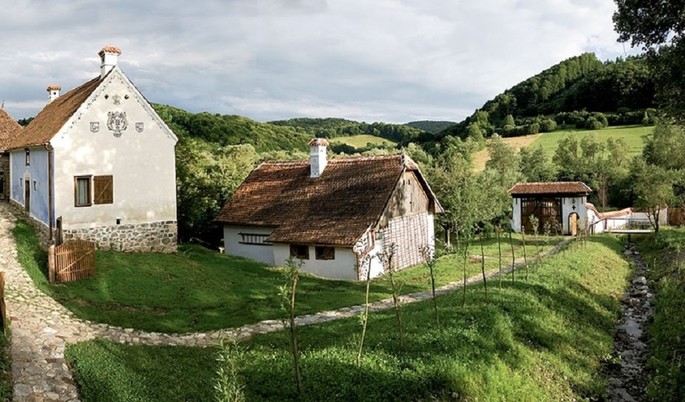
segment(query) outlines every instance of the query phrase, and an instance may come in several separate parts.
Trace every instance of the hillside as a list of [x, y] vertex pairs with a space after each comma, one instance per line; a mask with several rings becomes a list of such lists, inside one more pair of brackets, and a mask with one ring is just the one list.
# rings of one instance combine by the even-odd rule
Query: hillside
[[456, 124], [456, 122], [448, 121], [436, 121], [425, 120], [421, 121], [415, 121], [406, 123], [406, 125], [426, 132], [435, 133], [439, 132], [447, 128]]
[[580, 129], [591, 116], [597, 120], [606, 119], [610, 125], [633, 124], [640, 124], [645, 116], [645, 112], [654, 107], [654, 83], [651, 77], [649, 68], [644, 58], [634, 57], [614, 61], [600, 62], [593, 53], [586, 53], [579, 56], [567, 59], [517, 84], [490, 100], [463, 121], [438, 133], [434, 139], [439, 139], [447, 135], [457, 136], [463, 138], [470, 136], [488, 136], [496, 131], [505, 136], [514, 136], [554, 131], [557, 125], [565, 121], [565, 117], [557, 118], [560, 114], [577, 112], [583, 114], [583, 122], [574, 122]]

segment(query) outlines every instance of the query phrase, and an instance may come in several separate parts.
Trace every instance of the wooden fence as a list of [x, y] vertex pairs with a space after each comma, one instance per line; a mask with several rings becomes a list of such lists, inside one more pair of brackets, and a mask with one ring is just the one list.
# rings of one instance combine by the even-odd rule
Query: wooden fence
[[58, 246], [50, 246], [48, 254], [49, 280], [51, 284], [68, 282], [86, 278], [95, 275], [95, 243], [83, 240], [69, 240]]

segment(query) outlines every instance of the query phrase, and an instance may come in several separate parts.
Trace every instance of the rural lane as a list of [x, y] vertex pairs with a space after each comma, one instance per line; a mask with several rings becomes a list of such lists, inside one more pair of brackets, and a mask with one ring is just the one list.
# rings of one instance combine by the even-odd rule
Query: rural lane
[[[5, 273], [5, 298], [11, 331], [10, 341], [15, 401], [79, 401], [77, 390], [71, 373], [64, 358], [65, 345], [98, 338], [129, 344], [205, 346], [217, 345], [222, 338], [244, 339], [258, 333], [267, 333], [281, 330], [285, 327], [280, 320], [268, 320], [244, 326], [201, 333], [171, 334], [148, 332], [96, 323], [79, 319], [63, 306], [36, 288], [28, 275], [17, 260], [17, 253], [12, 233], [16, 220], [10, 206], [0, 202], [0, 264]], [[356, 316], [361, 312], [363, 305], [356, 305], [335, 310], [300, 316], [296, 318], [297, 325], [307, 325]], [[402, 296], [400, 301], [404, 304], [425, 300], [431, 297], [430, 290]], [[392, 298], [370, 303], [370, 312], [392, 308]], [[463, 286], [460, 281], [435, 289], [438, 294], [448, 293]], [[571, 240], [567, 239], [546, 254], [553, 254]], [[468, 284], [483, 280], [480, 274], [467, 279]], [[488, 272], [487, 277], [497, 276], [498, 270]], [[513, 269], [510, 264], [502, 269], [506, 273]], [[524, 264], [517, 262], [516, 268]]]

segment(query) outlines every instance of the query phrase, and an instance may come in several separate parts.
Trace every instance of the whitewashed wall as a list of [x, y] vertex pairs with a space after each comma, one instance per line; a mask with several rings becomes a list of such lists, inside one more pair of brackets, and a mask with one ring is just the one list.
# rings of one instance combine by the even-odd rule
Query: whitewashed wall
[[[177, 139], [163, 128], [163, 124], [155, 118], [145, 100], [116, 67], [70, 121], [65, 125], [53, 139], [55, 167], [55, 205], [56, 217], [62, 216], [64, 229], [115, 225], [118, 218], [120, 224], [134, 224], [164, 221], [176, 221], [175, 143]], [[81, 207], [74, 207], [74, 175], [113, 175], [113, 204], [96, 205]], [[118, 139], [108, 127], [108, 112], [125, 112], [128, 125]], [[98, 132], [91, 132], [91, 123], [98, 125]], [[142, 132], [136, 130], [136, 123], [142, 123]], [[118, 96], [119, 104], [114, 104]]]
[[273, 232], [273, 228], [256, 227], [234, 226], [224, 225], [223, 235], [224, 237], [224, 253], [227, 254], [248, 258], [269, 264], [274, 264], [274, 253], [272, 245], [258, 245], [241, 243], [242, 239], [241, 233], [263, 234], [268, 235]]
[[[338, 279], [357, 280], [356, 265], [356, 257], [351, 248], [335, 248], [335, 260], [317, 260], [315, 253], [315, 246], [309, 246], [309, 259], [303, 261], [302, 270], [325, 278]], [[287, 244], [274, 244], [273, 249], [275, 264], [283, 267], [290, 255], [290, 246]]]
[[[587, 209], [585, 205], [587, 201], [587, 197], [583, 196], [578, 196], [576, 197], [562, 197], [561, 202], [562, 214], [561, 218], [562, 222], [562, 230], [564, 234], [570, 234], [569, 221], [570, 215], [574, 212], [578, 214], [579, 224], [583, 227], [587, 221]], [[511, 226], [514, 231], [518, 233], [522, 232], [521, 202], [521, 198], [512, 198], [512, 213]], [[575, 204], [571, 201], [575, 198]]]

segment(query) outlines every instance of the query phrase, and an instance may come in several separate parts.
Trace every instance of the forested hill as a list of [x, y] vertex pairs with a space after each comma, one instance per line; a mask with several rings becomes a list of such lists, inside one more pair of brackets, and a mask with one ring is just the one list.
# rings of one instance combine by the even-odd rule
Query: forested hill
[[405, 124], [408, 126], [422, 130], [427, 132], [436, 133], [456, 124], [456, 122], [450, 121], [437, 121], [424, 120], [420, 121], [414, 121]]
[[[654, 85], [646, 60], [641, 57], [632, 57], [604, 62], [599, 61], [593, 53], [587, 53], [567, 59], [518, 84], [489, 100], [479, 109], [463, 121], [443, 131], [439, 137], [446, 135], [455, 135], [463, 138], [469, 136], [488, 135], [496, 131], [501, 132], [505, 126], [522, 126], [534, 124], [541, 125], [544, 116], [554, 121], [557, 114], [582, 111], [616, 115], [634, 112], [632, 119], [641, 119], [645, 110], [654, 107]], [[510, 130], [512, 135], [529, 134], [524, 130]]]
[[396, 142], [402, 145], [406, 145], [417, 140], [425, 131], [421, 129], [402, 124], [395, 124], [379, 122], [370, 123], [360, 122], [338, 118], [294, 118], [286, 120], [273, 121], [269, 124], [280, 126], [307, 130], [312, 137], [331, 138], [361, 135], [372, 135]]
[[220, 146], [247, 144], [252, 145], [257, 152], [261, 153], [273, 151], [290, 151], [294, 150], [307, 151], [307, 144], [312, 135], [306, 130], [301, 128], [262, 123], [241, 116], [213, 114], [207, 112], [193, 113], [167, 105], [161, 105], [155, 104], [154, 108], [161, 117], [180, 138], [193, 138]]

